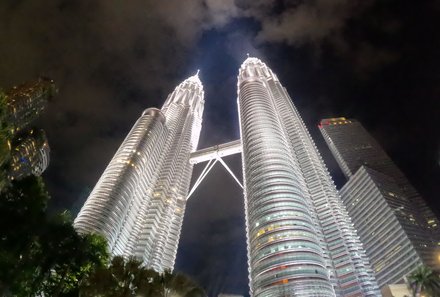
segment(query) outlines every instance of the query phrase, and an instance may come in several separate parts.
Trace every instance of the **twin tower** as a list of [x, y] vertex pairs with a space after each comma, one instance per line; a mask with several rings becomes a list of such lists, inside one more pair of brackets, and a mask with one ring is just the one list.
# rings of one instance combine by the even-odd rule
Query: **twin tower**
[[223, 149], [224, 154], [242, 152], [249, 275], [251, 296], [260, 297], [282, 296], [331, 297], [380, 296], [377, 284], [365, 253], [326, 167], [299, 113], [275, 74], [259, 59], [247, 58], [240, 68], [238, 79], [238, 104], [241, 140], [229, 144], [216, 146], [216, 153], [196, 151], [200, 133], [204, 106], [204, 94], [202, 84], [197, 74], [183, 81], [168, 97], [162, 109], [149, 108], [143, 112], [107, 167], [74, 222], [75, 228], [81, 233], [97, 232], [106, 237], [112, 255], [137, 256], [145, 265], [159, 271], [173, 268], [176, 256], [194, 162], [193, 156], [206, 160], [219, 159], [219, 150]]

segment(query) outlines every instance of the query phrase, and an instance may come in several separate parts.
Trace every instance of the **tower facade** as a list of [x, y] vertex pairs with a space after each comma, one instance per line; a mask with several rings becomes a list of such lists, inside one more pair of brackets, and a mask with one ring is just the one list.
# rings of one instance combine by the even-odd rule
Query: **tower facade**
[[41, 77], [33, 81], [30, 81], [18, 86], [14, 87], [7, 92], [5, 98], [7, 110], [6, 112], [7, 122], [12, 124], [13, 128], [12, 134], [20, 131], [38, 118], [41, 112], [45, 109], [48, 102], [57, 91], [53, 80]]
[[186, 197], [192, 173], [192, 167], [189, 163], [190, 153], [196, 149], [201, 128], [204, 100], [203, 88], [197, 74], [182, 82], [169, 96], [161, 110], [152, 108], [146, 110], [135, 124], [107, 167], [74, 222], [75, 229], [81, 233], [99, 232], [107, 239], [110, 251], [114, 255], [135, 256], [143, 260], [145, 265], [159, 271], [166, 269], [173, 269], [186, 202]]
[[274, 73], [262, 62], [255, 58], [248, 58], [241, 66], [238, 78], [238, 98], [245, 193], [245, 203], [250, 286], [252, 296], [379, 296], [378, 288], [364, 251], [328, 172], [299, 114], [286, 91]]
[[13, 140], [11, 144], [11, 162], [9, 174], [9, 179], [20, 179], [32, 174], [39, 176], [46, 170], [49, 164], [49, 158], [50, 150], [46, 135], [43, 130], [31, 129]]
[[168, 131], [164, 146], [162, 148], [162, 162], [158, 174], [158, 178], [153, 187], [153, 193], [143, 215], [143, 219], [138, 221], [139, 225], [140, 235], [133, 240], [133, 254], [144, 259], [148, 265], [158, 271], [165, 269], [172, 269], [175, 261], [186, 204], [192, 173], [193, 165], [189, 163], [190, 153], [195, 151], [198, 144], [201, 128], [204, 105], [204, 94], [202, 85], [197, 74], [182, 82], [168, 97], [162, 108], [163, 113], [166, 119], [166, 126]]
[[403, 277], [422, 264], [438, 269], [440, 265], [438, 261], [439, 233], [439, 221], [427, 206], [423, 199], [396, 165], [376, 141], [357, 120], [342, 118], [325, 119], [320, 122], [319, 128], [334, 156], [348, 180], [341, 190], [341, 196], [346, 206], [363, 243], [377, 277], [380, 286], [401, 281]]
[[382, 173], [392, 178], [410, 201], [415, 205], [422, 217], [422, 224], [431, 229], [433, 233], [439, 233], [440, 229], [440, 225], [438, 219], [415, 188], [412, 185], [400, 169], [396, 165], [379, 144], [362, 125], [361, 123], [354, 119], [348, 119], [341, 117], [342, 118], [324, 119], [320, 122], [319, 128], [333, 155], [348, 179], [356, 173], [359, 168], [363, 165]]

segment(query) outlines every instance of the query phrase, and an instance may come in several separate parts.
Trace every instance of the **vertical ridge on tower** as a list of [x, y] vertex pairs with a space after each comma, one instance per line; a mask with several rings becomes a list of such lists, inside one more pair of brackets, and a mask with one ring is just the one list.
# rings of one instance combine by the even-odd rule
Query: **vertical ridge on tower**
[[376, 282], [364, 251], [329, 174], [309, 133], [286, 91], [274, 73], [258, 59], [249, 56], [241, 66], [238, 78], [238, 100], [241, 136], [243, 147], [242, 153], [245, 187], [246, 220], [251, 294], [257, 296], [380, 296]]
[[161, 110], [151, 108], [146, 110], [135, 124], [109, 164], [82, 208], [74, 222], [75, 229], [81, 233], [100, 233], [107, 239], [110, 252], [114, 255], [135, 256], [142, 260], [145, 265], [159, 271], [173, 269], [181, 230], [193, 165], [189, 163], [190, 153], [196, 150], [200, 134], [204, 104], [204, 94], [202, 84], [197, 74], [183, 81], [168, 97]]

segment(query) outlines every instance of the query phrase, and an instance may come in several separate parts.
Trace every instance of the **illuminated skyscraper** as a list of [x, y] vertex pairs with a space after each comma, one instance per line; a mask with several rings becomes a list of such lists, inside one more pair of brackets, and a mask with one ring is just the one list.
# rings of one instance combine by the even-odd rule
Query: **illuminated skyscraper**
[[248, 58], [241, 67], [238, 79], [238, 99], [241, 139], [195, 152], [200, 134], [204, 102], [202, 85], [197, 75], [185, 80], [170, 94], [161, 110], [148, 109], [137, 122], [104, 172], [75, 221], [75, 228], [81, 232], [98, 232], [107, 237], [112, 254], [132, 255], [142, 258], [146, 265], [158, 271], [173, 268], [187, 199], [193, 164], [209, 161], [196, 183], [196, 188], [217, 161], [227, 168], [239, 185], [243, 186], [220, 157], [242, 152], [243, 164], [250, 286], [252, 296], [259, 297], [297, 296], [314, 297], [372, 297], [380, 294], [364, 251], [327, 170], [298, 112], [274, 73], [257, 58]]
[[12, 125], [14, 130], [13, 133], [23, 130], [27, 126], [38, 118], [40, 114], [45, 108], [48, 102], [57, 91], [53, 80], [41, 77], [33, 81], [30, 81], [18, 86], [14, 87], [7, 92], [5, 100], [7, 109], [6, 116], [6, 121]]
[[134, 255], [142, 257], [149, 266], [159, 271], [173, 268], [177, 252], [180, 235], [192, 173], [193, 165], [189, 163], [190, 153], [196, 150], [200, 135], [204, 103], [204, 94], [202, 85], [197, 74], [182, 82], [168, 97], [162, 108], [163, 113], [166, 119], [166, 126], [168, 131], [164, 146], [162, 148], [162, 162], [160, 167], [150, 168], [150, 170], [158, 170], [158, 178], [153, 188], [153, 193], [148, 204], [145, 209], [142, 218], [138, 222], [139, 235], [133, 238], [132, 247]]
[[45, 108], [48, 102], [57, 91], [53, 80], [41, 77], [12, 88], [5, 93], [0, 92], [0, 99], [4, 108], [1, 113], [3, 129], [8, 132], [3, 133], [4, 141], [8, 143], [10, 159], [10, 166], [8, 176], [10, 180], [15, 180], [23, 178], [30, 175], [41, 175], [48, 168], [50, 150], [45, 132], [41, 130], [29, 127], [40, 115]]
[[238, 78], [238, 97], [244, 178], [246, 218], [251, 296], [380, 296], [377, 285], [365, 254], [343, 204], [314, 143], [289, 96], [277, 77], [266, 65], [256, 58], [248, 58], [241, 66]]
[[11, 160], [9, 176], [10, 179], [20, 179], [33, 174], [39, 176], [45, 171], [49, 164], [49, 158], [50, 150], [46, 136], [43, 130], [32, 129], [13, 140], [11, 144]]
[[135, 124], [107, 167], [74, 222], [75, 227], [79, 233], [95, 232], [104, 235], [108, 242], [111, 253], [115, 255], [135, 256], [143, 260], [145, 265], [159, 271], [166, 269], [173, 269], [192, 171], [192, 166], [189, 162], [190, 153], [196, 149], [200, 133], [204, 102], [203, 88], [197, 74], [182, 82], [169, 96], [161, 110], [151, 108], [146, 110]]
[[331, 119], [323, 119], [320, 124], [320, 130], [331, 151], [341, 168], [347, 178], [353, 176], [362, 165], [382, 173], [392, 178], [410, 201], [417, 206], [423, 218], [423, 224], [427, 225], [434, 233], [439, 231], [440, 225], [438, 219], [427, 205], [424, 200], [402, 172], [395, 164], [378, 143], [358, 121], [354, 119], [337, 118]]
[[439, 239], [438, 241], [439, 224], [438, 220], [419, 194], [400, 170], [380, 146], [357, 120], [342, 118], [323, 119], [319, 126], [325, 140], [348, 180], [340, 191], [343, 201], [347, 208], [366, 250], [380, 286], [402, 281], [403, 277], [422, 264], [428, 265], [436, 269], [440, 268], [438, 257]]

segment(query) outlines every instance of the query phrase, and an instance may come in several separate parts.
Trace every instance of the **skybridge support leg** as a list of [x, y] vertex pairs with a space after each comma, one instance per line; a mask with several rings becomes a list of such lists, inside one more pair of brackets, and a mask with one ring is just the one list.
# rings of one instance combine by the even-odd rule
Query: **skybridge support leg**
[[244, 188], [242, 184], [232, 171], [227, 164], [223, 161], [221, 157], [217, 157], [217, 159], [225, 168], [234, 179], [237, 183], [242, 189]]
[[242, 184], [222, 158], [223, 157], [235, 154], [241, 153], [242, 149], [241, 140], [237, 140], [203, 149], [192, 153], [189, 162], [192, 164], [196, 164], [209, 161], [198, 178], [191, 189], [186, 199], [188, 200], [210, 171], [217, 162], [220, 162], [222, 165], [234, 179], [239, 186], [243, 189], [244, 188]]
[[213, 161], [214, 160], [210, 160], [205, 167], [199, 177], [196, 181], [189, 193], [186, 199], [188, 200], [203, 180], [207, 175], [209, 172], [217, 162], [217, 160]]

